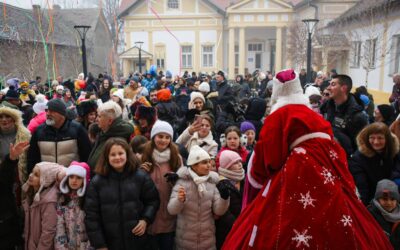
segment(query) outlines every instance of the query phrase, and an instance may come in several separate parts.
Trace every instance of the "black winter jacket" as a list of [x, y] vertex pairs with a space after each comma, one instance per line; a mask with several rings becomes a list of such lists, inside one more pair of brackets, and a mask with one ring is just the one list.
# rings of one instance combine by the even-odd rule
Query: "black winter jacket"
[[86, 214], [85, 221], [88, 236], [91, 244], [95, 249], [107, 247], [110, 250], [125, 250], [146, 249], [150, 245], [149, 236], [145, 234], [139, 237], [132, 234], [132, 229], [138, 224], [139, 220], [146, 220], [149, 225], [154, 219], [160, 203], [159, 195], [154, 183], [148, 174], [139, 169], [132, 173], [125, 172], [119, 173], [111, 170], [109, 176], [104, 176], [96, 175], [91, 181], [86, 195], [85, 204], [85, 210]]
[[8, 154], [0, 165], [0, 198], [1, 202], [0, 211], [0, 249], [13, 249], [17, 245], [22, 243], [21, 235], [22, 231], [19, 225], [20, 219], [18, 215], [16, 203], [16, 198], [13, 189], [18, 161], [14, 161], [10, 160]]
[[358, 134], [368, 123], [368, 118], [367, 114], [363, 112], [363, 107], [359, 105], [352, 94], [350, 94], [346, 102], [338, 106], [337, 107], [335, 103], [332, 99], [324, 103], [321, 107], [321, 113], [327, 121], [331, 123], [335, 137], [337, 132], [342, 133], [350, 139], [351, 143], [351, 151], [354, 152], [357, 148], [355, 139]]
[[[28, 159], [27, 170], [30, 174], [36, 164], [42, 161], [56, 162], [67, 167], [72, 160], [87, 162], [91, 149], [91, 144], [85, 129], [80, 123], [72, 120], [66, 119], [62, 127], [59, 129], [49, 126], [45, 123], [40, 125], [31, 137], [30, 146], [28, 153]], [[50, 160], [47, 158], [43, 159], [43, 154], [51, 155], [54, 161]], [[42, 148], [52, 149], [47, 152], [41, 152]]]

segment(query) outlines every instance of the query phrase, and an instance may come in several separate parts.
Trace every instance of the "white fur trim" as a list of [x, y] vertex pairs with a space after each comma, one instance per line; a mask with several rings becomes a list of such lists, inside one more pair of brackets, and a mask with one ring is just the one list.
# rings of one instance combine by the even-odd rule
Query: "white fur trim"
[[68, 176], [67, 175], [65, 176], [64, 177], [60, 183], [60, 184], [59, 188], [62, 193], [65, 194], [69, 193], [69, 188], [67, 183], [66, 183], [68, 179]]
[[257, 234], [258, 228], [255, 224], [253, 227], [253, 229], [251, 235], [251, 237], [249, 242], [249, 246], [252, 247], [253, 247], [255, 239]]
[[315, 138], [321, 138], [331, 140], [331, 138], [328, 134], [321, 132], [314, 132], [316, 133], [311, 133], [301, 136], [294, 141], [290, 146], [290, 150], [297, 146], [299, 144], [307, 140]]
[[247, 177], [249, 182], [251, 186], [257, 189], [261, 189], [263, 186], [255, 180], [253, 178], [251, 175], [251, 171], [253, 163], [253, 159], [255, 156], [255, 152], [253, 151], [250, 157], [249, 162], [247, 168]]
[[271, 183], [271, 180], [269, 180], [268, 183], [265, 188], [262, 194], [263, 197], [266, 197], [269, 191]]
[[68, 177], [72, 175], [75, 175], [80, 177], [83, 178], [83, 186], [77, 192], [78, 196], [82, 197], [85, 193], [87, 183], [86, 182], [86, 168], [85, 170], [82, 166], [76, 165], [70, 165], [66, 170], [66, 175], [62, 180], [60, 183], [60, 187], [59, 188], [62, 193], [66, 194], [70, 192], [70, 190], [67, 181], [68, 181]]
[[292, 95], [286, 96], [282, 96], [277, 99], [275, 103], [272, 102], [272, 98], [271, 100], [271, 104], [272, 106], [270, 114], [282, 107], [288, 105], [293, 104], [297, 104], [304, 105], [310, 108], [311, 108], [309, 101], [309, 99], [303, 94], [294, 94]]

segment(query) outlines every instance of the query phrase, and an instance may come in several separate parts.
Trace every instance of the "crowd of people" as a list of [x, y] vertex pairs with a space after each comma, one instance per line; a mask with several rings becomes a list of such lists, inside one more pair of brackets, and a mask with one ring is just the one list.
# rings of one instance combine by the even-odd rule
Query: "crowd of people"
[[[400, 112], [400, 74], [393, 75], [394, 87], [388, 104], [375, 105], [372, 96], [364, 86], [356, 88], [354, 94], [352, 79], [333, 70], [327, 74], [320, 72], [313, 74], [312, 83], [306, 84], [305, 70], [296, 75], [302, 97], [278, 96], [274, 89], [278, 81], [271, 72], [258, 72], [244, 76], [239, 75], [229, 83], [223, 70], [213, 74], [189, 72], [173, 78], [170, 72], [157, 72], [153, 67], [143, 74], [135, 73], [116, 81], [105, 73], [98, 76], [79, 74], [75, 80], [64, 81], [62, 76], [44, 83], [39, 76], [31, 82], [10, 78], [0, 93], [0, 194], [3, 204], [0, 209], [0, 249], [166, 249], [222, 249], [225, 241], [235, 235], [234, 224], [241, 213], [249, 214], [248, 206], [255, 206], [253, 201], [260, 195], [258, 184], [261, 180], [250, 176], [251, 165], [269, 162], [256, 160], [254, 152], [276, 152], [272, 157], [288, 157], [289, 144], [264, 145], [269, 137], [283, 138], [289, 128], [273, 129], [264, 124], [265, 119], [288, 104], [303, 105], [305, 99], [310, 111], [318, 115], [315, 122], [325, 120], [329, 126], [324, 128], [343, 149], [344, 165], [351, 175], [345, 171], [341, 177], [357, 187], [359, 200], [348, 198], [353, 202], [362, 202], [379, 224], [395, 248], [400, 249], [400, 213], [398, 185], [400, 185], [400, 119], [395, 118]], [[363, 217], [361, 210], [354, 218]], [[276, 170], [266, 170], [269, 176]], [[320, 151], [328, 155], [336, 152]]]

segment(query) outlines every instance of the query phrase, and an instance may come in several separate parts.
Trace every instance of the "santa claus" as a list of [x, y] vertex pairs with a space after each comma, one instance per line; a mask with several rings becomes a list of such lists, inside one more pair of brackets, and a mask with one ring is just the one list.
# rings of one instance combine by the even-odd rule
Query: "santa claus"
[[355, 185], [347, 165], [346, 154], [339, 144], [334, 141], [330, 124], [308, 107], [308, 100], [304, 95], [297, 75], [292, 69], [279, 72], [274, 79], [273, 91], [271, 99], [272, 105], [272, 111], [265, 121], [248, 168], [248, 180], [253, 187], [261, 189], [252, 203], [246, 207], [235, 223], [222, 248], [228, 250], [237, 249], [341, 249], [392, 249], [389, 240], [377, 223], [358, 198]]

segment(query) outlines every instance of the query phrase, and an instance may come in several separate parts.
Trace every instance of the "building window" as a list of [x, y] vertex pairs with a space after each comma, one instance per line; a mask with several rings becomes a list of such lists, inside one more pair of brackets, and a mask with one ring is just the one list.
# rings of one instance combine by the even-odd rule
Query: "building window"
[[213, 67], [214, 65], [214, 46], [210, 46], [208, 45], [206, 46], [202, 46], [202, 67]]
[[165, 45], [156, 45], [155, 48], [155, 54], [154, 52], [157, 68], [160, 70], [164, 70], [165, 68], [165, 62], [166, 54]]
[[390, 75], [392, 75], [396, 73], [400, 73], [400, 35], [396, 35], [392, 37], [391, 59], [390, 64], [390, 72], [389, 70]]
[[262, 52], [263, 50], [263, 44], [261, 43], [249, 43], [248, 46], [248, 51], [255, 52]]
[[179, 0], [168, 0], [168, 1], [167, 5], [168, 9], [179, 9]]
[[375, 68], [376, 66], [376, 61], [377, 47], [376, 49], [377, 43], [377, 39], [366, 40], [366, 47], [364, 52], [366, 61], [366, 66], [368, 66], [370, 68]]
[[182, 67], [185, 68], [192, 68], [192, 46], [182, 46]]
[[236, 44], [234, 48], [235, 56], [235, 67], [238, 67], [239, 65], [239, 46], [237, 45]]
[[361, 42], [357, 41], [355, 41], [351, 43], [351, 56], [350, 61], [351, 67], [358, 68], [359, 68], [360, 64], [360, 58], [361, 46]]

